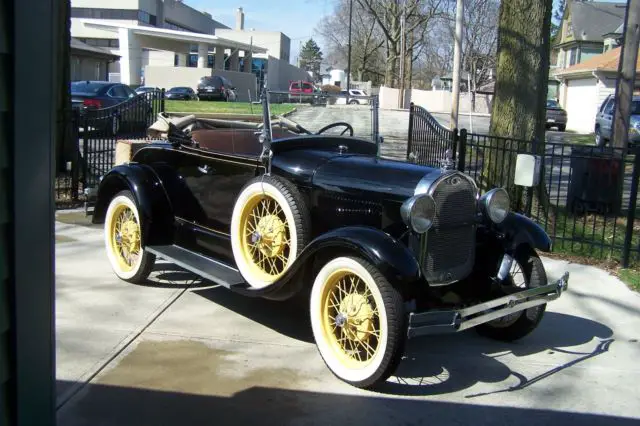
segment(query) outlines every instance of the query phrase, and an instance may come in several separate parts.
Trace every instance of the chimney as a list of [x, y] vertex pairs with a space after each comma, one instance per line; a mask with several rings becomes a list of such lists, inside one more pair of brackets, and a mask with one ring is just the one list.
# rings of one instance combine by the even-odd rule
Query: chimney
[[244, 30], [244, 16], [243, 7], [242, 9], [241, 7], [237, 9], [236, 16], [236, 30]]

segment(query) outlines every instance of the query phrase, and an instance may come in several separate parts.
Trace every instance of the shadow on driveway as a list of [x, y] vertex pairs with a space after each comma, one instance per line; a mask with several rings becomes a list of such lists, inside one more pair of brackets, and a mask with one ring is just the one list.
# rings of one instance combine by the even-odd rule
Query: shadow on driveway
[[85, 397], [80, 404], [58, 413], [58, 424], [66, 426], [97, 425], [217, 425], [330, 425], [368, 425], [425, 424], [440, 425], [455, 424], [480, 426], [500, 424], [509, 425], [614, 425], [618, 426], [637, 425], [637, 419], [626, 418], [604, 415], [458, 403], [428, 400], [411, 400], [373, 396], [346, 395], [255, 386], [244, 389], [227, 396], [216, 396], [150, 389], [91, 384]]

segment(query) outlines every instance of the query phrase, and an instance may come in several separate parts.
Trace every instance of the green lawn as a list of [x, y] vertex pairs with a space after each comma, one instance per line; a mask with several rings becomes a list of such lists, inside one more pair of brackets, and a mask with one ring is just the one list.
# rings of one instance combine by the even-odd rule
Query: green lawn
[[619, 278], [624, 282], [632, 289], [640, 292], [640, 270], [634, 269], [621, 269], [619, 273]]
[[[232, 102], [210, 101], [193, 101], [165, 100], [166, 111], [170, 113], [188, 112], [189, 113], [218, 113], [243, 114], [262, 115], [262, 108], [260, 104], [251, 104], [247, 102]], [[294, 110], [295, 104], [272, 104], [270, 107], [272, 115], [280, 115]]]
[[564, 143], [571, 144], [595, 145], [595, 134], [580, 134], [572, 133], [567, 131], [564, 135]]

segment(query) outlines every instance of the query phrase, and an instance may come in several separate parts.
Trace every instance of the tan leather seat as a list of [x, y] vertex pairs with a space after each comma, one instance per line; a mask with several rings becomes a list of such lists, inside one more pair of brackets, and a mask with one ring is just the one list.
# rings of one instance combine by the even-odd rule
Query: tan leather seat
[[258, 156], [262, 148], [255, 130], [247, 129], [198, 129], [191, 132], [194, 140], [198, 142], [201, 148], [224, 153], [230, 154], [253, 155]]
[[[259, 156], [262, 151], [262, 146], [259, 141], [259, 130], [255, 129], [198, 129], [191, 132], [193, 139], [198, 142], [201, 148], [223, 153], [229, 154], [248, 155]], [[274, 138], [288, 137], [295, 136], [295, 134], [278, 129], [274, 129], [273, 134]]]

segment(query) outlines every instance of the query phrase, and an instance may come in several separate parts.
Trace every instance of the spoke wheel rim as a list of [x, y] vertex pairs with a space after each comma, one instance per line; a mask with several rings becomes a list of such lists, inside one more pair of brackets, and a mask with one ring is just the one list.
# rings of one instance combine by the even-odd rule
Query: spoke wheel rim
[[379, 308], [367, 283], [355, 273], [347, 269], [337, 270], [327, 278], [321, 297], [322, 308], [321, 317], [321, 325], [324, 336], [335, 356], [343, 366], [354, 369], [364, 368], [373, 362], [380, 350], [381, 334], [381, 329]]
[[[510, 282], [510, 286], [518, 289], [525, 290], [529, 287], [522, 267], [515, 258], [510, 269], [508, 278]], [[489, 323], [496, 327], [508, 327], [517, 321], [523, 313], [521, 310], [496, 319]], [[530, 309], [536, 309], [535, 307]], [[523, 312], [529, 312], [528, 310]]]
[[111, 249], [117, 262], [118, 266], [122, 271], [127, 272], [132, 271], [140, 259], [141, 251], [140, 226], [135, 214], [127, 205], [119, 205], [114, 211], [110, 229], [111, 241]]
[[241, 251], [254, 276], [259, 277], [264, 280], [273, 281], [282, 275], [289, 265], [291, 250], [291, 234], [285, 212], [276, 199], [266, 194], [256, 194], [248, 200], [242, 212], [240, 229]]

